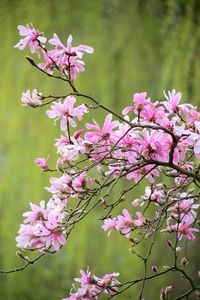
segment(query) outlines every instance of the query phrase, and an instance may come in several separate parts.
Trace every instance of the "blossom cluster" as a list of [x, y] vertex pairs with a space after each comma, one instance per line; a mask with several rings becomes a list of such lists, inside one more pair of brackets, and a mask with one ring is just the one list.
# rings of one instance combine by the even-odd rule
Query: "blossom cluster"
[[121, 233], [127, 237], [129, 237], [132, 230], [136, 229], [134, 228], [139, 228], [145, 225], [146, 221], [141, 212], [138, 211], [135, 213], [137, 217], [134, 221], [127, 209], [123, 209], [123, 215], [118, 215], [118, 217], [116, 218], [109, 218], [105, 219], [104, 224], [102, 227], [105, 231], [108, 230], [110, 235], [110, 230], [111, 230], [115, 229], [120, 231]]
[[48, 43], [55, 48], [54, 49], [47, 51], [45, 45], [47, 38], [41, 33], [32, 26], [28, 25], [24, 26], [20, 25], [18, 27], [20, 36], [24, 37], [14, 46], [22, 51], [25, 47], [29, 47], [31, 53], [37, 53], [40, 59], [40, 51], [43, 57], [44, 62], [38, 64], [39, 68], [46, 71], [48, 74], [52, 74], [56, 69], [60, 69], [65, 74], [69, 76], [72, 80], [77, 77], [77, 73], [85, 71], [84, 62], [82, 58], [85, 53], [93, 54], [93, 48], [89, 46], [85, 45], [79, 45], [75, 47], [72, 46], [72, 42], [73, 40], [72, 35], [69, 35], [66, 45], [63, 44], [57, 34], [54, 33], [53, 38], [49, 39]]
[[[156, 191], [158, 185], [150, 187], [146, 187], [144, 195], [139, 199], [135, 199], [132, 203], [133, 207], [143, 206], [145, 202], [159, 206], [164, 206], [167, 202], [169, 207], [167, 211], [168, 213], [168, 218], [166, 219], [167, 227], [161, 230], [161, 233], [176, 233], [179, 241], [185, 236], [187, 240], [193, 240], [197, 237], [193, 234], [200, 231], [198, 230], [200, 229], [191, 227], [194, 223], [196, 219], [197, 215], [196, 211], [199, 207], [199, 204], [194, 204], [198, 197], [193, 197], [192, 193], [186, 192], [181, 193], [177, 193], [175, 197], [173, 193], [168, 195], [165, 194], [164, 187]], [[137, 230], [146, 229], [150, 224], [150, 220], [146, 219], [140, 211], [136, 211], [135, 214], [138, 218], [134, 219], [127, 209], [123, 209], [123, 215], [119, 215], [114, 218], [106, 218], [103, 223], [102, 228], [110, 234], [112, 230], [117, 230], [122, 234], [129, 238], [132, 233]], [[150, 232], [152, 230], [150, 226]]]
[[55, 251], [59, 250], [61, 245], [64, 245], [66, 242], [66, 230], [63, 224], [65, 220], [66, 214], [65, 210], [65, 206], [58, 197], [53, 196], [49, 201], [45, 208], [45, 201], [41, 201], [39, 205], [34, 204], [30, 203], [31, 211], [25, 212], [23, 215], [25, 219], [19, 230], [19, 234], [16, 239], [17, 243], [17, 246], [23, 249], [37, 249], [40, 251], [45, 251], [53, 247]]
[[[197, 215], [196, 211], [195, 210], [199, 208], [199, 204], [195, 204], [194, 200], [189, 198], [189, 197], [188, 193], [183, 193], [180, 195], [182, 200], [174, 201], [174, 205], [172, 205], [169, 209], [170, 213], [169, 218], [169, 224], [166, 229], [163, 229], [162, 232], [176, 232], [177, 234], [178, 240], [181, 240], [184, 235], [185, 235], [188, 240], [193, 240], [196, 238], [194, 234], [195, 232], [199, 232], [199, 229], [191, 227], [194, 223], [196, 219]], [[174, 219], [176, 223], [174, 225]]]
[[[33, 66], [50, 76], [66, 81], [73, 90], [70, 94], [58, 96], [45, 96], [36, 89], [22, 93], [22, 105], [29, 106], [33, 108], [50, 105], [46, 112], [47, 117], [54, 119], [54, 123], [59, 122], [61, 132], [61, 136], [55, 140], [56, 151], [58, 156], [54, 168], [50, 167], [51, 162], [42, 157], [36, 158], [35, 163], [45, 172], [57, 172], [55, 176], [50, 177], [49, 186], [45, 188], [51, 195], [47, 204], [42, 200], [39, 205], [31, 204], [31, 210], [23, 214], [24, 220], [20, 227], [16, 241], [19, 248], [30, 250], [36, 249], [43, 252], [58, 251], [65, 243], [74, 226], [98, 205], [102, 206], [106, 211], [103, 221], [102, 228], [109, 233], [114, 230], [127, 237], [132, 242], [132, 236], [136, 231], [143, 235], [141, 241], [154, 234], [158, 227], [160, 233], [174, 234], [177, 243], [184, 238], [188, 240], [195, 240], [198, 230], [196, 221], [198, 214], [200, 196], [195, 188], [200, 181], [200, 169], [197, 162], [200, 157], [200, 113], [195, 106], [190, 103], [181, 103], [182, 94], [174, 90], [164, 93], [164, 99], [154, 100], [147, 96], [147, 92], [134, 93], [132, 101], [129, 106], [125, 107], [120, 115], [99, 104], [93, 97], [78, 92], [74, 85], [77, 73], [84, 71], [84, 63], [81, 59], [85, 53], [92, 53], [94, 48], [84, 45], [72, 47], [72, 36], [69, 35], [66, 46], [62, 43], [56, 33], [49, 42], [53, 49], [48, 50], [45, 44], [47, 39], [40, 32], [29, 25], [25, 27], [20, 25], [19, 32], [24, 38], [15, 46], [21, 50], [28, 46], [32, 53], [42, 54], [45, 62], [37, 65], [33, 61]], [[97, 299], [101, 292], [116, 294], [119, 283], [116, 278], [118, 273], [107, 274], [102, 278], [92, 276], [90, 272], [81, 271], [81, 278], [74, 280], [82, 284], [79, 288], [71, 291], [70, 297], [64, 300]], [[128, 194], [143, 180], [148, 183], [142, 196], [131, 201], [131, 209], [123, 208], [121, 214], [113, 217], [114, 208], [121, 203], [129, 202]], [[127, 179], [124, 187], [118, 198], [111, 202], [109, 198], [110, 192], [121, 179]], [[90, 120], [90, 112], [94, 109], [103, 108], [107, 113], [100, 126], [95, 119]], [[95, 107], [83, 101], [77, 105], [77, 98], [95, 102]], [[159, 182], [167, 177], [171, 178], [170, 185]], [[106, 193], [101, 198], [102, 192], [107, 189]], [[54, 75], [54, 72], [59, 72], [60, 76]], [[146, 213], [150, 206], [150, 212]]]
[[81, 275], [81, 278], [75, 278], [76, 282], [80, 283], [81, 287], [79, 287], [74, 293], [71, 289], [70, 297], [62, 299], [65, 300], [79, 300], [86, 299], [90, 300], [94, 299], [98, 299], [98, 296], [103, 292], [107, 294], [112, 295], [116, 294], [118, 290], [117, 287], [120, 283], [116, 278], [119, 274], [120, 273], [115, 273], [107, 274], [100, 278], [96, 276], [91, 274], [92, 273], [87, 270], [86, 272], [82, 270], [80, 271]]

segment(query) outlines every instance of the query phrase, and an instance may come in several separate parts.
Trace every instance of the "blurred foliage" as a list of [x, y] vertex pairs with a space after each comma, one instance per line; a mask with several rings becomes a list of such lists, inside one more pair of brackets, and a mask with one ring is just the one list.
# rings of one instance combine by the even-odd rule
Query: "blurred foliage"
[[[131, 100], [133, 92], [146, 90], [150, 96], [162, 99], [162, 90], [175, 88], [182, 91], [185, 99], [193, 99], [194, 103], [199, 104], [200, 80], [200, 2], [196, 0], [187, 1], [181, 0], [100, 0], [96, 1], [84, 0], [48, 0], [0, 0], [1, 32], [1, 55], [0, 96], [1, 100], [0, 119], [1, 133], [0, 156], [0, 239], [1, 243], [0, 254], [0, 268], [14, 268], [22, 263], [15, 255], [15, 236], [22, 218], [21, 213], [28, 209], [29, 201], [38, 202], [42, 199], [48, 199], [49, 195], [43, 188], [48, 185], [49, 174], [41, 174], [33, 162], [36, 157], [51, 155], [52, 160], [55, 156], [55, 150], [52, 146], [55, 138], [59, 136], [59, 131], [45, 115], [45, 110], [30, 110], [19, 105], [22, 91], [35, 88], [45, 94], [66, 93], [69, 89], [64, 83], [47, 78], [35, 70], [24, 60], [25, 53], [12, 48], [19, 40], [17, 25], [31, 23], [50, 38], [55, 31], [64, 41], [71, 32], [74, 37], [74, 44], [84, 43], [95, 47], [94, 55], [86, 57], [86, 72], [78, 76], [77, 84], [80, 90], [92, 94], [110, 107], [115, 107], [118, 112]], [[0, 299], [10, 299], [31, 300], [60, 299], [68, 294], [73, 278], [78, 276], [79, 269], [89, 266], [93, 273], [99, 276], [106, 272], [119, 271], [121, 281], [137, 277], [142, 273], [141, 266], [128, 251], [129, 244], [126, 240], [114, 233], [108, 239], [101, 228], [98, 209], [89, 219], [79, 224], [65, 247], [57, 255], [49, 256], [22, 272], [0, 277]], [[162, 284], [170, 284], [170, 281], [158, 280], [148, 291], [148, 299], [158, 299]], [[165, 264], [166, 255], [159, 255], [164, 250], [158, 245], [151, 264]], [[119, 296], [118, 299], [135, 299], [139, 286]], [[131, 196], [134, 198], [143, 192], [143, 185]], [[103, 113], [94, 117], [100, 121], [103, 117]]]

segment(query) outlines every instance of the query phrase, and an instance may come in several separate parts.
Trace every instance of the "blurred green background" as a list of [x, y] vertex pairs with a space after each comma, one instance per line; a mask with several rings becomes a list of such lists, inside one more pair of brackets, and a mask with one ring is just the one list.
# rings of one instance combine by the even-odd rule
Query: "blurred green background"
[[[92, 94], [110, 107], [114, 107], [119, 112], [131, 99], [134, 92], [146, 90], [151, 97], [161, 98], [164, 90], [175, 88], [182, 91], [185, 99], [198, 105], [200, 97], [200, 1], [168, 0], [66, 0], [17, 0], [0, 0], [0, 18], [1, 22], [0, 39], [1, 43], [0, 52], [1, 67], [0, 82], [0, 229], [0, 268], [8, 269], [19, 266], [22, 262], [16, 256], [15, 237], [24, 211], [29, 209], [29, 201], [38, 202], [42, 199], [48, 200], [49, 195], [43, 188], [48, 185], [49, 174], [42, 174], [34, 163], [34, 158], [48, 155], [55, 156], [54, 139], [59, 136], [59, 131], [45, 115], [45, 109], [33, 110], [22, 107], [20, 101], [22, 91], [35, 88], [45, 94], [63, 94], [69, 90], [65, 83], [47, 78], [31, 67], [24, 58], [28, 51], [21, 52], [13, 47], [19, 40], [17, 25], [31, 23], [50, 38], [55, 31], [64, 42], [70, 33], [74, 36], [74, 44], [88, 44], [95, 48], [94, 54], [85, 56], [86, 72], [78, 76], [77, 85], [81, 91]], [[0, 299], [39, 300], [57, 300], [68, 295], [73, 278], [78, 276], [79, 269], [89, 267], [95, 275], [117, 271], [121, 272], [120, 281], [138, 277], [142, 271], [141, 267], [128, 251], [129, 243], [120, 236], [113, 234], [108, 238], [101, 228], [98, 211], [80, 224], [69, 239], [67, 246], [54, 256], [49, 256], [22, 272], [0, 277]], [[159, 299], [159, 291], [163, 286], [172, 283], [168, 280], [161, 279], [148, 288], [147, 299]], [[153, 259], [153, 264], [165, 264], [165, 255], [161, 255], [162, 251], [158, 247]], [[116, 299], [135, 299], [139, 286], [121, 295]], [[134, 198], [141, 190], [131, 196]]]

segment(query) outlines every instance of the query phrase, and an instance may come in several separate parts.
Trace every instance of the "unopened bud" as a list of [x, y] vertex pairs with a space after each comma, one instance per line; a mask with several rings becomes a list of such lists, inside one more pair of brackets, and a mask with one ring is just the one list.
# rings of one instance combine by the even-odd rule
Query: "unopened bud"
[[166, 299], [165, 294], [165, 290], [163, 288], [160, 293], [160, 300], [165, 300]]
[[139, 240], [138, 242], [138, 239], [134, 238], [129, 238], [129, 242], [130, 241], [134, 244], [138, 244]]
[[25, 57], [30, 64], [34, 66], [36, 66], [35, 62], [34, 61], [30, 56], [27, 56]]
[[189, 262], [187, 258], [185, 257], [184, 256], [181, 260], [181, 264], [184, 266], [188, 264]]
[[152, 236], [153, 232], [150, 232], [146, 234], [145, 237], [146, 240], [150, 238]]
[[167, 226], [170, 226], [171, 223], [173, 219], [174, 218], [170, 217], [168, 218], [167, 219]]
[[166, 270], [167, 270], [171, 268], [170, 266], [163, 266], [163, 269]]
[[102, 185], [101, 184], [96, 177], [94, 180], [95, 184], [96, 182], [98, 185]]
[[105, 199], [102, 197], [101, 196], [100, 200], [102, 203], [103, 205], [105, 203]]
[[165, 292], [165, 296], [168, 297], [169, 295], [173, 290], [174, 286], [172, 285], [167, 287], [166, 286]]
[[181, 247], [176, 247], [176, 253], [180, 253], [182, 249]]
[[26, 261], [30, 261], [30, 258], [27, 256], [24, 257]]
[[24, 257], [20, 251], [16, 251], [16, 256], [21, 258], [25, 258]]
[[118, 200], [121, 202], [125, 201], [127, 199], [123, 196]]
[[133, 200], [131, 204], [132, 204], [133, 207], [136, 207], [140, 205], [141, 203], [141, 199], [136, 199], [134, 200]]
[[171, 240], [167, 240], [166, 242], [167, 246], [171, 249], [173, 249], [173, 244]]
[[152, 266], [152, 272], [157, 273], [158, 271], [157, 266]]
[[129, 237], [129, 241], [133, 243], [135, 243], [135, 239], [131, 237]]

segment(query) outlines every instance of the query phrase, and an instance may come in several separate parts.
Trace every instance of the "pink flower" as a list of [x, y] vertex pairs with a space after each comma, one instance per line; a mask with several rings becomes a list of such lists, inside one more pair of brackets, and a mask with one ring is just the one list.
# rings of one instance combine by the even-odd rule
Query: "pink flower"
[[116, 229], [120, 231], [123, 234], [127, 236], [125, 237], [129, 237], [131, 232], [134, 227], [134, 221], [130, 215], [127, 209], [123, 209], [123, 215], [119, 215], [117, 218], [116, 225]]
[[[61, 153], [61, 151], [65, 146], [70, 145], [71, 141], [70, 143], [69, 137], [68, 137], [61, 135], [62, 136], [58, 139], [56, 139], [56, 141], [55, 146], [56, 146], [58, 150], [57, 153]], [[79, 129], [81, 130], [76, 131], [73, 136], [73, 139], [77, 141], [82, 141], [81, 137], [80, 139], [81, 134], [85, 131], [83, 129]]]
[[142, 196], [142, 199], [146, 200], [150, 200], [150, 201], [158, 203], [162, 203], [165, 199], [165, 195], [164, 192], [163, 187], [158, 184], [156, 186], [155, 184], [152, 188], [149, 186], [148, 185], [145, 189], [145, 194], [146, 195]]
[[165, 115], [164, 108], [160, 106], [159, 107], [155, 107], [158, 105], [158, 102], [153, 103], [149, 102], [151, 103], [145, 105], [141, 111], [140, 115], [142, 119], [142, 123], [146, 123], [146, 121], [151, 122], [156, 121], [157, 123], [164, 118]]
[[30, 247], [35, 245], [34, 240], [34, 226], [30, 224], [26, 225], [25, 224], [21, 224], [18, 232], [18, 236], [16, 237], [17, 247], [21, 248], [22, 249]]
[[93, 53], [94, 49], [91, 47], [84, 45], [80, 45], [76, 47], [72, 47], [72, 39], [73, 41], [72, 35], [69, 35], [68, 39], [67, 40], [67, 44], [65, 47], [62, 43], [57, 35], [57, 34], [54, 33], [53, 38], [49, 40], [49, 43], [54, 46], [55, 46], [55, 50], [52, 50], [48, 52], [55, 57], [56, 57], [60, 56], [64, 54], [71, 57], [76, 56], [79, 58], [82, 58], [83, 54], [86, 53]]
[[102, 277], [104, 278], [99, 278], [95, 276], [94, 277], [96, 281], [97, 279], [97, 285], [103, 288], [105, 288], [104, 291], [104, 292], [109, 294], [112, 295], [116, 293], [117, 291], [117, 285], [121, 284], [120, 283], [115, 277], [119, 276], [119, 273], [110, 273], [112, 274], [107, 274]]
[[169, 157], [169, 150], [172, 144], [172, 139], [170, 135], [163, 132], [160, 132], [156, 130], [152, 130], [150, 133], [148, 130], [144, 129], [143, 131], [143, 135], [138, 143], [140, 143], [141, 147], [142, 155], [147, 159], [149, 158], [154, 159], [160, 161], [167, 161]]
[[86, 189], [86, 184], [88, 181], [91, 185], [93, 183], [92, 178], [89, 178], [87, 174], [85, 173], [87, 172], [82, 172], [79, 176], [75, 177], [75, 178], [72, 183], [73, 190], [78, 193], [79, 192], [84, 192]]
[[87, 270], [86, 272], [82, 270], [80, 270], [81, 276], [81, 278], [76, 278], [74, 279], [75, 281], [80, 283], [83, 288], [85, 285], [87, 285], [91, 284], [92, 280], [91, 272], [90, 272]]
[[115, 135], [112, 130], [118, 126], [120, 122], [116, 121], [112, 121], [112, 114], [108, 114], [103, 125], [102, 130], [99, 126], [95, 120], [93, 120], [93, 124], [86, 123], [86, 128], [94, 130], [93, 132], [87, 132], [85, 135], [86, 140], [87, 140], [90, 142], [95, 144], [99, 142], [99, 141], [103, 141], [104, 143], [108, 143], [112, 142], [115, 138]]
[[171, 91], [168, 91], [168, 95], [165, 94], [165, 98], [166, 97], [168, 101], [164, 101], [163, 103], [166, 108], [170, 113], [177, 112], [178, 112], [179, 107], [179, 103], [182, 97], [182, 94], [180, 92], [176, 92], [176, 91], [174, 88], [171, 93]]
[[53, 75], [53, 71], [55, 67], [56, 67], [54, 62], [51, 58], [51, 57], [47, 55], [45, 51], [42, 51], [45, 62], [46, 63], [39, 63], [38, 66], [40, 69], [48, 71], [46, 72], [51, 75], [52, 73]]
[[42, 103], [41, 98], [36, 89], [35, 88], [32, 92], [32, 96], [29, 89], [28, 91], [27, 89], [27, 91], [22, 93], [22, 96], [21, 101], [24, 103], [21, 105], [27, 106], [34, 107], [34, 108], [39, 106], [43, 104]]
[[74, 120], [75, 117], [77, 117], [79, 121], [82, 120], [83, 115], [88, 112], [87, 107], [83, 104], [74, 108], [74, 103], [75, 105], [76, 99], [73, 97], [70, 96], [66, 97], [63, 103], [59, 102], [54, 102], [52, 106], [51, 105], [51, 110], [47, 110], [47, 112], [46, 112], [49, 118], [57, 118], [57, 119], [61, 118], [61, 122], [60, 126], [62, 131], [64, 131], [68, 128], [67, 127], [69, 123], [72, 127], [76, 127], [77, 126], [75, 121]]
[[181, 225], [180, 223], [178, 227], [178, 224], [174, 225], [171, 225], [170, 228], [172, 231], [177, 231], [178, 228], [178, 239], [181, 240], [184, 234], [186, 237], [186, 239], [191, 240], [192, 240], [196, 239], [195, 234], [194, 236], [193, 232], [199, 232], [199, 230], [195, 228], [190, 228], [187, 223], [181, 223]]
[[116, 229], [117, 221], [116, 223], [116, 218], [112, 219], [110, 218], [108, 218], [104, 220], [104, 225], [103, 223], [102, 227], [104, 230], [105, 231], [109, 230], [108, 231], [108, 236], [110, 235], [111, 231], [112, 230]]
[[39, 220], [44, 218], [45, 214], [45, 203], [42, 199], [42, 201], [40, 201], [40, 205], [39, 206], [35, 204], [31, 203], [30, 202], [31, 209], [32, 210], [24, 213], [23, 212], [23, 217], [25, 217], [24, 223], [28, 223], [30, 222], [34, 224]]
[[139, 169], [130, 173], [126, 176], [129, 180], [133, 178], [135, 181], [135, 183], [137, 183], [144, 177], [150, 181], [150, 183], [154, 183], [154, 176], [159, 176], [159, 171], [157, 169], [153, 169], [153, 165], [148, 165], [144, 167], [142, 167]]
[[46, 38], [40, 35], [39, 31], [32, 27], [32, 29], [27, 23], [26, 27], [21, 25], [18, 26], [19, 34], [20, 35], [25, 37], [18, 42], [14, 47], [20, 49], [18, 50], [22, 50], [26, 47], [29, 46], [31, 53], [35, 53], [35, 52], [39, 53], [37, 51], [39, 47], [39, 42], [44, 43], [46, 42]]
[[21, 224], [16, 240], [17, 242], [17, 246], [24, 249], [37, 248], [41, 251], [45, 251], [52, 247], [56, 251], [58, 251], [62, 245], [66, 244], [66, 237], [65, 239], [66, 229], [62, 225], [63, 221], [66, 216], [66, 212], [64, 211], [65, 205], [60, 199], [55, 197], [51, 198], [47, 205], [46, 210], [44, 201], [41, 201], [39, 206], [31, 203], [31, 207], [32, 211], [25, 212], [23, 215], [25, 217], [24, 222], [26, 224]]
[[73, 137], [72, 138], [71, 136], [70, 141], [62, 138], [57, 144], [59, 145], [57, 149], [58, 149], [57, 152], [61, 154], [63, 162], [68, 162], [73, 161], [79, 158], [80, 154], [84, 154], [86, 151], [85, 147], [82, 143], [82, 141], [81, 139], [77, 140]]
[[80, 45], [76, 47], [72, 47], [72, 41], [73, 39], [71, 35], [68, 37], [67, 44], [66, 46], [63, 45], [59, 38], [55, 33], [52, 39], [48, 40], [51, 45], [55, 46], [55, 49], [48, 51], [48, 55], [49, 55], [55, 59], [57, 63], [63, 71], [63, 72], [67, 74], [69, 78], [73, 80], [77, 77], [77, 73], [79, 72], [83, 72], [85, 70], [84, 66], [84, 62], [81, 60], [82, 56], [86, 53], [93, 53], [93, 48], [85, 45]]
[[76, 293], [77, 294], [71, 294], [70, 297], [61, 299], [64, 300], [81, 300], [81, 296]]
[[199, 230], [198, 229], [189, 227], [190, 224], [193, 223], [193, 218], [188, 218], [187, 221], [181, 221], [181, 223], [173, 224], [175, 225], [170, 225], [167, 227], [167, 231], [170, 232], [177, 232], [178, 230], [178, 240], [181, 240], [184, 234], [186, 237], [186, 239], [191, 240], [197, 239], [196, 238], [193, 232], [199, 232]]
[[139, 227], [143, 226], [146, 222], [144, 217], [143, 216], [141, 212], [138, 211], [134, 214], [136, 214], [137, 218], [138, 219], [134, 220], [134, 225], [138, 226]]
[[195, 127], [198, 132], [199, 133], [196, 133], [192, 134], [192, 138], [194, 142], [194, 152], [197, 158], [200, 158], [200, 123], [199, 121], [195, 121], [195, 123], [194, 121]]
[[68, 74], [69, 74], [70, 71], [70, 76], [73, 81], [77, 76], [77, 73], [86, 71], [85, 70], [84, 65], [85, 65], [83, 61], [72, 56], [69, 60], [69, 57], [67, 56], [65, 56], [61, 58], [61, 65], [64, 70], [65, 73]]
[[46, 188], [48, 192], [55, 194], [60, 193], [65, 193], [70, 190], [70, 186], [72, 179], [69, 175], [65, 174], [63, 174], [60, 178], [52, 177], [50, 179], [51, 186], [50, 188]]
[[135, 93], [133, 96], [133, 106], [129, 106], [123, 109], [122, 114], [126, 115], [127, 114], [131, 111], [134, 111], [135, 114], [141, 113], [140, 112], [143, 108], [146, 105], [150, 103], [150, 98], [147, 98], [146, 100], [147, 93], [145, 92], [141, 92], [143, 93]]
[[45, 237], [46, 243], [46, 248], [48, 248], [52, 246], [53, 247], [55, 251], [59, 251], [60, 247], [66, 244], [66, 239], [64, 235], [67, 232], [60, 229], [56, 229], [47, 237]]
[[102, 279], [94, 275], [92, 277], [91, 272], [87, 271], [80, 270], [81, 276], [81, 278], [75, 278], [75, 281], [80, 283], [81, 287], [77, 289], [76, 289], [73, 284], [73, 289], [75, 289], [75, 290], [74, 294], [71, 289], [70, 298], [65, 298], [62, 300], [84, 300], [82, 299], [91, 300], [97, 299], [101, 292], [108, 293], [111, 295], [115, 294], [117, 291], [117, 287], [120, 283], [115, 277], [119, 276], [119, 273], [113, 273], [104, 275]]
[[42, 170], [43, 171], [48, 171], [49, 169], [49, 168], [46, 158], [37, 158], [36, 157], [35, 162]]

